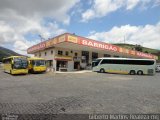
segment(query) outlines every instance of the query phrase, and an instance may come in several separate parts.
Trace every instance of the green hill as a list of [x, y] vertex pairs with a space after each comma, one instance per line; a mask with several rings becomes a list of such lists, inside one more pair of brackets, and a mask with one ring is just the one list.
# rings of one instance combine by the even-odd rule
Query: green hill
[[[148, 48], [141, 46], [142, 48], [142, 52], [153, 54], [158, 56], [160, 61], [160, 50], [159, 50]], [[118, 44], [113, 44], [115, 45], [129, 49], [132, 49], [136, 47], [136, 45], [129, 44], [117, 43]]]
[[13, 51], [3, 47], [0, 47], [0, 60], [1, 62], [3, 58], [6, 57], [12, 56], [21, 55]]

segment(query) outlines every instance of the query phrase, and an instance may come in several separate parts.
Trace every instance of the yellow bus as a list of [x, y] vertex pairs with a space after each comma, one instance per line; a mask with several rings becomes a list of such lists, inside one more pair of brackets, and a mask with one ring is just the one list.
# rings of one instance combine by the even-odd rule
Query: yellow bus
[[26, 57], [24, 56], [11, 56], [3, 59], [3, 65], [4, 63], [3, 67], [5, 73], [6, 72], [12, 74], [27, 74], [28, 72], [28, 62]]
[[38, 73], [47, 71], [46, 70], [46, 64], [45, 59], [41, 58], [33, 57], [32, 58], [28, 58], [28, 62], [29, 62], [28, 68], [29, 72], [34, 73]]

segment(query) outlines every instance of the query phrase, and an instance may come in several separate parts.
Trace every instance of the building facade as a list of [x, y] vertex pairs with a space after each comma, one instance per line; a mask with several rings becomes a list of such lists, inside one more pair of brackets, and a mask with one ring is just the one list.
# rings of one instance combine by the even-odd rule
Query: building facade
[[52, 67], [53, 67], [54, 70], [59, 71], [71, 71], [83, 69], [90, 69], [92, 61], [93, 60], [100, 57], [118, 57], [137, 58], [138, 58], [158, 59], [158, 57], [154, 55], [128, 49], [117, 46], [103, 42], [97, 41], [83, 37], [68, 33], [63, 34], [56, 37], [40, 43], [31, 47], [27, 49], [27, 53], [30, 54], [34, 54], [35, 57], [40, 57], [45, 58], [47, 62], [47, 66]]

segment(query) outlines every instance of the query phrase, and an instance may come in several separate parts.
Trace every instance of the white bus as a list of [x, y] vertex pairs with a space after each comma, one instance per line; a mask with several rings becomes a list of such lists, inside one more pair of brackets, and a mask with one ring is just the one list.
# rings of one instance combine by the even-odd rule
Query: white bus
[[110, 73], [114, 73], [129, 74], [134, 75], [136, 74], [141, 75], [146, 74], [150, 75], [154, 75], [155, 73], [156, 64], [156, 60], [152, 59], [140, 59], [124, 58], [99, 58], [95, 60], [92, 63], [92, 70], [96, 72], [100, 72], [102, 73], [106, 72]]

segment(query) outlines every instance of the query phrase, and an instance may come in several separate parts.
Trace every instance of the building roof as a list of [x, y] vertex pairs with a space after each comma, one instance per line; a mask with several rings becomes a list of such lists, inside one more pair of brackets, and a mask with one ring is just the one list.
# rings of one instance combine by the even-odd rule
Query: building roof
[[65, 34], [60, 35], [46, 41], [44, 41], [31, 47], [27, 49], [27, 51], [29, 54], [33, 54], [39, 51], [41, 51], [52, 47], [57, 46], [60, 44], [64, 47], [65, 46], [69, 48], [73, 47], [71, 46], [76, 46], [73, 48], [78, 49], [79, 46], [80, 47], [84, 46], [91, 49], [105, 50], [107, 52], [114, 52], [116, 54], [124, 54], [136, 57], [146, 58], [153, 59], [158, 59], [158, 57], [154, 55], [137, 51], [124, 48], [114, 45], [108, 43], [102, 42], [87, 38], [73, 34], [67, 33], [63, 33]]

